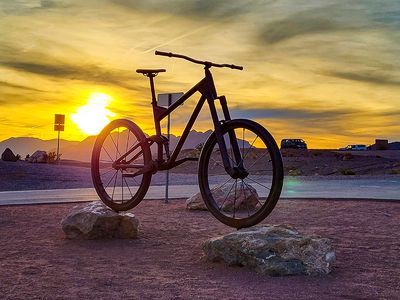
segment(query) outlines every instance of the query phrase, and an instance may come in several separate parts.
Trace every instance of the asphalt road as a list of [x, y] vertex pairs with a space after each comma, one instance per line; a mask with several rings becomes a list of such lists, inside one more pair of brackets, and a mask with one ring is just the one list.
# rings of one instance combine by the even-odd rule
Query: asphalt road
[[[400, 200], [400, 179], [397, 175], [392, 178], [378, 179], [364, 179], [360, 178], [352, 179], [348, 178], [344, 179], [332, 179], [310, 180], [304, 177], [300, 178], [296, 177], [286, 177], [281, 198], [302, 198], [335, 199], [341, 198], [346, 199], [363, 199]], [[10, 205], [33, 204], [74, 202], [80, 202], [93, 201], [98, 199], [97, 195], [93, 188], [81, 188], [77, 189], [34, 190], [30, 191], [12, 191], [0, 192], [0, 205]], [[171, 185], [169, 188], [169, 195], [171, 199], [176, 198], [187, 198], [199, 192], [198, 185]], [[150, 187], [145, 199], [165, 199], [165, 186], [160, 185]]]

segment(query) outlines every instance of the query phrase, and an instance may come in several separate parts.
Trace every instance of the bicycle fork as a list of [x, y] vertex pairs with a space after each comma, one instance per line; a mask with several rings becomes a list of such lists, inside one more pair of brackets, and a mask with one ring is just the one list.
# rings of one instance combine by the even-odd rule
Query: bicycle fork
[[[222, 125], [227, 121], [231, 120], [230, 114], [228, 108], [226, 98], [225, 96], [220, 96], [213, 100], [208, 100], [209, 105], [211, 114], [213, 120], [217, 142], [219, 146], [221, 157], [224, 167], [226, 171], [232, 178], [237, 179], [243, 179], [247, 177], [248, 173], [244, 167], [242, 155], [239, 147], [237, 138], [234, 130], [228, 131], [229, 143], [232, 149], [233, 155], [232, 159], [229, 157], [228, 150], [222, 131]], [[217, 98], [218, 99], [222, 108], [224, 120], [219, 120], [218, 114], [214, 102]], [[236, 166], [235, 166], [231, 163], [236, 163]]]

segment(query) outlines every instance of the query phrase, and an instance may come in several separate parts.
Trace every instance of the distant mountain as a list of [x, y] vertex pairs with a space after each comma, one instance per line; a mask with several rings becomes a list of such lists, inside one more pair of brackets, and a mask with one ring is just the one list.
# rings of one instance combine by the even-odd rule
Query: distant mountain
[[393, 143], [389, 143], [389, 150], [400, 150], [400, 142], [391, 142]]
[[[25, 158], [28, 153], [30, 155], [37, 150], [43, 150], [47, 152], [52, 151], [56, 151], [57, 147], [57, 139], [48, 140], [44, 140], [36, 138], [28, 137], [20, 137], [14, 138], [15, 137], [0, 142], [0, 153], [2, 153], [7, 147], [11, 149], [15, 154], [20, 154], [22, 158]], [[77, 146], [81, 143], [77, 141], [69, 141], [61, 139], [60, 142], [60, 148], [67, 147], [73, 147]]]
[[[21, 137], [17, 138], [11, 138], [0, 142], [0, 155], [6, 148], [10, 148], [15, 154], [20, 154], [22, 158], [25, 158], [28, 153], [30, 155], [37, 150], [42, 150], [47, 152], [52, 151], [56, 151], [57, 145], [57, 139], [47, 140], [42, 140], [37, 138], [25, 137]], [[75, 141], [60, 140], [60, 153], [62, 154], [61, 159], [77, 160], [86, 162], [90, 161], [92, 150], [97, 136], [91, 136], [80, 142]], [[199, 143], [204, 143], [212, 132], [211, 130], [204, 132], [200, 132], [192, 130], [189, 134], [182, 149], [194, 149]], [[170, 150], [172, 151], [178, 143], [179, 137], [171, 134], [170, 139]], [[248, 147], [247, 143], [246, 141], [246, 147]], [[156, 148], [153, 146], [152, 150]]]
[[[193, 149], [198, 145], [205, 142], [210, 135], [211, 135], [213, 131], [209, 130], [205, 132], [199, 132], [195, 130], [191, 130], [193, 131], [190, 131], [188, 137], [185, 142], [183, 149]], [[172, 152], [175, 148], [179, 140], [179, 136], [176, 136], [171, 134], [170, 139], [170, 149]]]

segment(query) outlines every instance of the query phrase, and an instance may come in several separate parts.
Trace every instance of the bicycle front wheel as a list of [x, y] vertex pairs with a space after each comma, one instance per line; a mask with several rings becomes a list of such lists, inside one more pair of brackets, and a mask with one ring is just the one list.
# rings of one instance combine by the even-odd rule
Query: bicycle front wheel
[[149, 146], [145, 140], [145, 136], [140, 128], [131, 121], [123, 119], [118, 119], [110, 122], [101, 132], [97, 138], [92, 152], [91, 167], [92, 178], [94, 186], [100, 198], [107, 206], [116, 211], [125, 211], [131, 209], [140, 203], [147, 191], [151, 182], [152, 172], [150, 171], [140, 174], [141, 170], [151, 163], [151, 154]]
[[[270, 133], [263, 127], [257, 123], [250, 120], [239, 119], [226, 122], [222, 126], [222, 133], [227, 147], [230, 164], [234, 168], [244, 170], [239, 177], [228, 174], [224, 167], [221, 154], [215, 133], [208, 138], [201, 152], [199, 163], [199, 185], [202, 196], [209, 211], [221, 222], [231, 227], [240, 228], [248, 227], [258, 224], [271, 213], [279, 198], [283, 183], [283, 165], [279, 149]], [[231, 145], [232, 136], [236, 136], [237, 144], [240, 152], [239, 159], [234, 154], [234, 149]]]

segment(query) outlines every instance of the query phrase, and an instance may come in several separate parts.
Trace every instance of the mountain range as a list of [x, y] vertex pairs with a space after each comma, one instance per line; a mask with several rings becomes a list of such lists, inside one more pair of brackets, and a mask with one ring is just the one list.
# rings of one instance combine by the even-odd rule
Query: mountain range
[[[45, 140], [29, 137], [13, 137], [0, 142], [0, 155], [6, 148], [10, 148], [14, 154], [20, 154], [23, 160], [27, 154], [31, 155], [38, 150], [42, 150], [48, 152], [53, 151], [55, 152], [57, 148], [57, 139]], [[82, 141], [71, 141], [60, 139], [60, 153], [62, 154], [61, 159], [76, 160], [86, 162], [90, 161], [92, 149], [96, 139], [96, 136], [90, 136]], [[183, 149], [194, 149], [199, 143], [204, 143], [212, 132], [211, 130], [204, 132], [200, 132], [192, 130], [189, 134], [184, 144]], [[170, 150], [174, 149], [180, 137], [170, 134]]]

